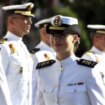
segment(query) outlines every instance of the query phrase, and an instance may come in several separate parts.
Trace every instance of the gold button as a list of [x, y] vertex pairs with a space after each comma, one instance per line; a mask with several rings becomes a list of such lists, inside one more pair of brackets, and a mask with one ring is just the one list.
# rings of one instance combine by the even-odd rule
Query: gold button
[[20, 67], [19, 73], [22, 73], [23, 71], [23, 67]]
[[76, 88], [74, 91], [75, 92], [77, 92]]

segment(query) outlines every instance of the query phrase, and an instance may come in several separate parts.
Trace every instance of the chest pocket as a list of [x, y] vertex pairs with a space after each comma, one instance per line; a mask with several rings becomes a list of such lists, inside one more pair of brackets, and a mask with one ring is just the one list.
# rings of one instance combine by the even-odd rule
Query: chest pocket
[[70, 87], [68, 84], [65, 88], [65, 92], [67, 93], [71, 93], [78, 92], [76, 93], [82, 92], [86, 92], [86, 85], [84, 84], [80, 85], [71, 85]]

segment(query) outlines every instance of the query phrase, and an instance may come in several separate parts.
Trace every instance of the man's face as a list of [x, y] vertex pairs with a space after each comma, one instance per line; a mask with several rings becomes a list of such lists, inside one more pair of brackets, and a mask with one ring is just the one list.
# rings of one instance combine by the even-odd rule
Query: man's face
[[96, 38], [95, 36], [96, 41], [95, 41], [97, 44], [98, 49], [102, 51], [105, 51], [105, 35], [103, 34], [101, 35], [96, 35]]
[[19, 35], [21, 37], [25, 36], [24, 35], [29, 33], [31, 28], [32, 21], [31, 17], [20, 15], [14, 15], [13, 17], [12, 15], [13, 26], [15, 33], [13, 34]]

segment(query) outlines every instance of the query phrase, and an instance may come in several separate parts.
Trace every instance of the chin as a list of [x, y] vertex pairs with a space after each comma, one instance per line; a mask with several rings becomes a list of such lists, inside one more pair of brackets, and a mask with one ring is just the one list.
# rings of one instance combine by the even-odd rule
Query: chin
[[28, 30], [27, 29], [26, 34], [29, 34], [30, 32], [30, 30]]

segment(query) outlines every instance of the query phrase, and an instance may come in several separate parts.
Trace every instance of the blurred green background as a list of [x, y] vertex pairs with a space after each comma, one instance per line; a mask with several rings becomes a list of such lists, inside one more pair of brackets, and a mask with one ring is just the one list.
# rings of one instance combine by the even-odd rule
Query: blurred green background
[[28, 49], [30, 50], [36, 46], [39, 43], [40, 39], [38, 31], [38, 29], [34, 27], [35, 22], [37, 22], [39, 20], [46, 18], [48, 18], [55, 15], [62, 15], [69, 16], [73, 17], [78, 18], [80, 27], [81, 27], [82, 34], [81, 35], [81, 40], [79, 48], [76, 53], [76, 55], [80, 57], [83, 53], [91, 48], [91, 44], [90, 40], [86, 26], [88, 25], [86, 24], [105, 24], [105, 0], [0, 0], [0, 31], [0, 36], [2, 37], [6, 34], [5, 19], [3, 18], [2, 7], [3, 6], [14, 4], [20, 4], [28, 2], [33, 2], [35, 6], [33, 9], [33, 13], [37, 16], [34, 18], [33, 17], [33, 22], [30, 34], [25, 36], [23, 39], [24, 43], [26, 44]]

